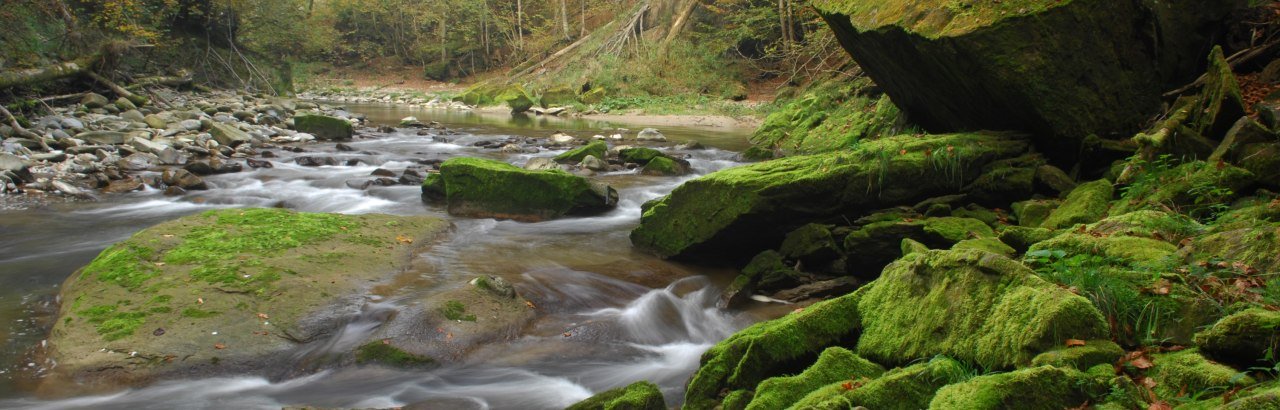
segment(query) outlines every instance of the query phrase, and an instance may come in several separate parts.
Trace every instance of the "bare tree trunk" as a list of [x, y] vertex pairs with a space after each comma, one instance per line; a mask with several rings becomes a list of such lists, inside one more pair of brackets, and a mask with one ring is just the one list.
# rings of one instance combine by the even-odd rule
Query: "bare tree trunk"
[[441, 62], [445, 62], [448, 61], [447, 39], [447, 20], [442, 15], [442, 19], [440, 22], [440, 35], [441, 57]]
[[587, 7], [586, 4], [587, 0], [581, 0], [580, 5], [581, 3], [581, 13], [580, 20], [581, 18], [580, 27], [580, 37], [584, 37], [586, 34], [586, 25], [585, 20]]
[[778, 13], [780, 20], [781, 39], [780, 39], [782, 51], [786, 52], [789, 50], [790, 42], [788, 37], [786, 9], [785, 0], [778, 0]]
[[689, 19], [699, 2], [698, 0], [686, 0], [688, 1], [686, 6], [676, 18], [668, 32], [666, 37], [660, 47], [660, 51], [664, 54], [670, 44], [686, 26]]
[[563, 35], [566, 40], [571, 38], [569, 30], [569, 25], [567, 13], [567, 0], [560, 0], [560, 11]]
[[523, 51], [524, 44], [523, 37], [523, 15], [522, 0], [517, 0], [516, 3], [517, 7], [516, 18], [517, 46], [517, 49]]

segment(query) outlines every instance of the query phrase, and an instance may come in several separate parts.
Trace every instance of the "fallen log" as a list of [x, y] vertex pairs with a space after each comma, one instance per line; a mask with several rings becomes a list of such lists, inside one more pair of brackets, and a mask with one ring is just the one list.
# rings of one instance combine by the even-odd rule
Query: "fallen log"
[[13, 129], [17, 136], [36, 140], [44, 151], [51, 151], [51, 149], [43, 137], [27, 130], [23, 127], [21, 125], [8, 109], [2, 105], [0, 105], [0, 114], [3, 114], [4, 118], [8, 120], [9, 124]]
[[193, 82], [193, 76], [191, 72], [184, 69], [174, 76], [156, 76], [139, 78], [132, 84], [124, 88], [131, 90], [136, 90], [143, 89], [154, 86], [163, 86], [175, 88], [187, 86]]
[[149, 103], [149, 98], [135, 94], [132, 92], [91, 70], [89, 70], [84, 73], [96, 81], [106, 86], [119, 96], [128, 100], [138, 106], [143, 106]]
[[19, 86], [33, 85], [59, 79], [83, 75], [93, 67], [102, 58], [102, 54], [96, 54], [71, 61], [52, 65], [44, 68], [24, 69], [0, 72], [0, 89], [4, 89]]

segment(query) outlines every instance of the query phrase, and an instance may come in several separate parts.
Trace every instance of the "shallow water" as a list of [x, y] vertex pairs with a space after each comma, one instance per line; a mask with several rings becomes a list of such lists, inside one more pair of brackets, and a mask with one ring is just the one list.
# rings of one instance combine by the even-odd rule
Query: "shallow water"
[[[425, 110], [385, 105], [348, 106], [377, 123], [390, 124], [409, 114], [464, 133], [448, 144], [405, 130], [350, 142], [355, 152], [336, 152], [334, 143], [307, 145], [305, 155], [275, 150], [274, 168], [208, 177], [212, 189], [169, 198], [154, 190], [105, 197], [98, 202], [56, 204], [40, 209], [0, 212], [0, 312], [0, 364], [0, 408], [278, 408], [289, 404], [329, 407], [498, 408], [561, 408], [597, 392], [643, 379], [659, 383], [671, 404], [677, 403], [702, 351], [768, 312], [728, 312], [714, 308], [715, 295], [733, 272], [669, 263], [631, 249], [627, 234], [638, 223], [641, 203], [668, 193], [687, 178], [646, 177], [629, 171], [596, 176], [620, 190], [619, 208], [600, 216], [531, 223], [448, 217], [441, 207], [423, 203], [417, 186], [372, 187], [365, 191], [348, 188], [345, 181], [367, 179], [376, 167], [399, 171], [417, 161], [467, 155], [499, 158], [519, 165], [532, 156], [554, 156], [556, 151], [508, 156], [470, 146], [476, 141], [514, 136], [546, 136], [558, 129], [580, 137], [609, 133], [613, 125], [590, 121], [534, 118], [514, 120], [507, 116]], [[448, 238], [416, 256], [412, 278], [398, 278], [394, 295], [370, 293], [362, 312], [351, 317], [345, 329], [330, 338], [298, 347], [297, 357], [346, 350], [375, 330], [400, 304], [484, 273], [503, 276], [539, 308], [540, 316], [515, 339], [479, 347], [440, 369], [408, 371], [369, 366], [332, 368], [298, 377], [279, 379], [280, 369], [217, 378], [169, 381], [115, 393], [56, 400], [35, 399], [27, 388], [45, 371], [40, 363], [27, 363], [24, 353], [42, 342], [61, 282], [105, 247], [151, 225], [185, 215], [215, 208], [273, 206], [315, 212], [433, 215], [450, 219], [457, 228]], [[664, 127], [673, 142], [700, 141], [712, 149], [688, 152], [697, 175], [736, 165], [734, 151], [744, 148], [746, 135]], [[325, 167], [294, 166], [292, 157], [320, 153], [344, 159], [356, 158], [369, 165]]]

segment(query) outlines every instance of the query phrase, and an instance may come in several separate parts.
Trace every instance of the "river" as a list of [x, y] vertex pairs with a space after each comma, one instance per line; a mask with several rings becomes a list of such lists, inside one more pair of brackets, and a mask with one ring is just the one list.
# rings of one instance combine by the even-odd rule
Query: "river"
[[[307, 152], [363, 161], [357, 166], [302, 167], [291, 162], [297, 154], [276, 149], [275, 167], [208, 177], [212, 189], [170, 198], [155, 190], [103, 197], [100, 201], [58, 203], [34, 209], [0, 211], [0, 332], [0, 363], [12, 364], [0, 369], [0, 408], [277, 408], [292, 406], [447, 409], [562, 408], [597, 392], [644, 379], [660, 384], [671, 406], [679, 403], [686, 382], [704, 350], [744, 326], [778, 312], [767, 309], [731, 313], [714, 308], [717, 292], [735, 272], [663, 261], [632, 249], [627, 234], [637, 225], [642, 203], [664, 195], [689, 178], [651, 177], [628, 171], [596, 176], [617, 188], [621, 197], [618, 209], [600, 216], [531, 223], [449, 217], [440, 206], [423, 203], [418, 186], [349, 188], [345, 181], [365, 179], [378, 167], [398, 171], [418, 161], [463, 156], [484, 156], [522, 165], [530, 156], [552, 156], [562, 151], [508, 155], [473, 147], [474, 142], [518, 136], [546, 137], [558, 129], [582, 138], [608, 133], [617, 125], [576, 119], [513, 118], [509, 116], [384, 105], [347, 105], [350, 111], [367, 115], [373, 124], [393, 124], [410, 114], [424, 121], [437, 121], [460, 134], [442, 143], [407, 129], [347, 143], [356, 150], [339, 152], [333, 143], [306, 144]], [[166, 381], [130, 390], [67, 398], [36, 397], [31, 391], [48, 364], [29, 362], [25, 353], [42, 341], [56, 309], [56, 296], [61, 282], [108, 245], [150, 225], [200, 211], [225, 207], [272, 207], [314, 212], [431, 215], [449, 219], [456, 227], [448, 238], [415, 256], [414, 266], [422, 280], [404, 284], [398, 295], [430, 291], [431, 283], [488, 274], [504, 276], [543, 313], [516, 338], [474, 349], [459, 360], [435, 369], [410, 371], [371, 366], [350, 366], [301, 372], [279, 369], [207, 379]], [[696, 175], [738, 165], [735, 152], [747, 147], [745, 133], [665, 126], [662, 130], [673, 142], [700, 141], [709, 149], [688, 152]], [[396, 309], [398, 299], [369, 294], [364, 314], [352, 316], [345, 330], [333, 338], [364, 336], [379, 324], [377, 311]], [[339, 340], [326, 340], [299, 347], [299, 351], [331, 347]]]

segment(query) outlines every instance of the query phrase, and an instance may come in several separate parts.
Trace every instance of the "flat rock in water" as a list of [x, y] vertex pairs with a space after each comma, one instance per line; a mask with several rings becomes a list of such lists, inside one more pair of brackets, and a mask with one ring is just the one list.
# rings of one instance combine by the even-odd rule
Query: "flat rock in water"
[[297, 343], [337, 330], [345, 323], [338, 312], [360, 307], [347, 298], [368, 286], [369, 281], [383, 280], [405, 268], [409, 251], [445, 232], [449, 223], [435, 218], [376, 215], [308, 214], [279, 209], [227, 209], [192, 215], [151, 227], [103, 251], [95, 260], [68, 279], [60, 294], [63, 303], [49, 341], [51, 358], [59, 364], [45, 383], [66, 383], [72, 380], [87, 388], [136, 385], [170, 377], [224, 374], [251, 369], [266, 371], [286, 364]]
[[530, 171], [503, 162], [477, 158], [460, 157], [447, 160], [441, 165], [439, 173], [429, 174], [422, 186], [424, 196], [429, 199], [446, 202], [449, 214], [473, 217], [487, 217], [525, 221], [543, 221], [571, 214], [592, 214], [608, 211], [617, 205], [618, 195], [615, 189], [562, 171]]

